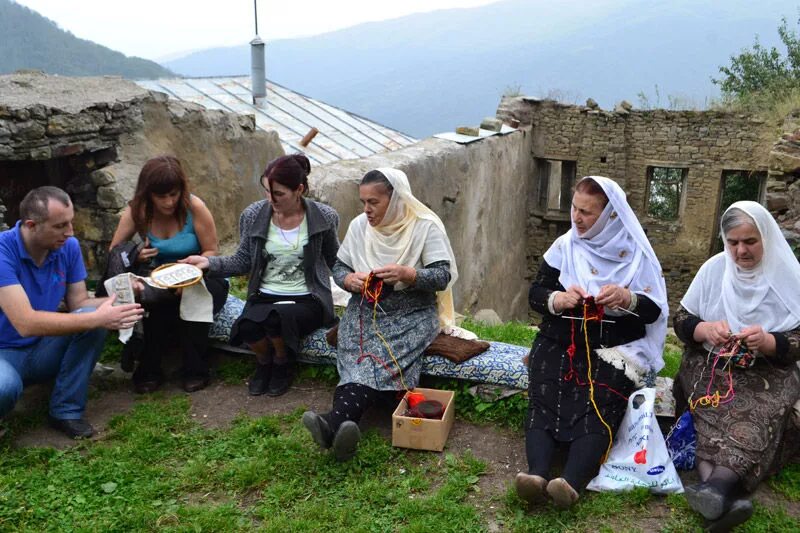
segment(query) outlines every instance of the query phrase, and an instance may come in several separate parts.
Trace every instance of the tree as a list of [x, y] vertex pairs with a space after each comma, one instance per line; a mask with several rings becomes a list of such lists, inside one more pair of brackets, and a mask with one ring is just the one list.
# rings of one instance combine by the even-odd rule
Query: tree
[[774, 93], [792, 87], [800, 86], [800, 39], [794, 29], [790, 29], [785, 17], [777, 31], [786, 50], [785, 56], [775, 47], [768, 48], [763, 46], [757, 36], [753, 48], [744, 50], [737, 56], [731, 56], [731, 65], [719, 67], [719, 72], [724, 75], [719, 79], [712, 78], [713, 82], [718, 85], [726, 96], [741, 97], [756, 93], [770, 92]]

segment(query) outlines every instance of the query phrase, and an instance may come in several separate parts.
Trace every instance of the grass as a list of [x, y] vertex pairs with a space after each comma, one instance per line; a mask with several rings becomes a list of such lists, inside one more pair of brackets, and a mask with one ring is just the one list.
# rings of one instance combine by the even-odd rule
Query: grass
[[409, 453], [395, 448], [373, 431], [366, 431], [357, 459], [340, 465], [328, 453], [320, 453], [300, 423], [299, 411], [289, 416], [237, 417], [229, 430], [206, 430], [191, 420], [188, 397], [155, 397], [139, 402], [129, 415], [114, 417], [103, 441], [83, 443], [64, 451], [31, 448], [13, 449], [6, 442], [0, 456], [0, 530], [39, 531], [163, 530], [170, 531], [328, 531], [482, 531], [481, 513], [466, 501], [474, 493], [486, 466], [468, 453], [448, 453], [440, 459], [438, 455]]

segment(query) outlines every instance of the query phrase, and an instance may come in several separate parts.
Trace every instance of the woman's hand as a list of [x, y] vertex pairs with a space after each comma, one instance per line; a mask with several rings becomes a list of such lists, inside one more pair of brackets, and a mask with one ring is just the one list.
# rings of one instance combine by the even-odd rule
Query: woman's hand
[[144, 247], [140, 251], [137, 257], [136, 261], [140, 263], [146, 263], [158, 255], [159, 251], [158, 248], [152, 247], [150, 245], [149, 238], [145, 238]]
[[348, 291], [354, 293], [361, 293], [365, 282], [369, 274], [364, 272], [354, 272], [346, 275], [344, 279], [344, 288]]
[[736, 335], [747, 347], [751, 352], [759, 352], [766, 355], [775, 355], [776, 345], [775, 337], [771, 334], [767, 332], [760, 326], [748, 326], [736, 334]]
[[416, 279], [416, 270], [412, 267], [395, 264], [389, 264], [373, 270], [374, 274], [385, 282], [393, 285], [399, 282], [402, 282], [408, 285], [412, 285]]
[[177, 261], [180, 263], [184, 263], [193, 265], [203, 270], [207, 270], [209, 267], [209, 261], [208, 257], [199, 255], [193, 255]]
[[719, 346], [727, 342], [731, 335], [730, 328], [726, 320], [711, 322], [702, 322], [696, 326], [693, 337], [696, 342], [707, 342], [715, 346]]
[[583, 288], [573, 285], [568, 288], [565, 292], [557, 292], [557, 293], [553, 301], [553, 306], [556, 312], [560, 313], [565, 310], [574, 308], [581, 304], [582, 301], [590, 296]]
[[631, 294], [629, 289], [617, 285], [609, 284], [601, 287], [599, 294], [595, 297], [595, 302], [600, 305], [613, 309], [621, 308], [626, 309], [630, 306], [631, 300]]

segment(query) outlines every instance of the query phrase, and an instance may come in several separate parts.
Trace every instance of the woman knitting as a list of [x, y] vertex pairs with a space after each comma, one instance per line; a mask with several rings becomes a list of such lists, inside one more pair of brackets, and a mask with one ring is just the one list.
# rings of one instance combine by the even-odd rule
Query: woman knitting
[[[515, 484], [518, 495], [530, 504], [550, 498], [558, 507], [566, 508], [574, 504], [590, 479], [596, 475], [626, 410], [627, 396], [641, 384], [645, 375], [660, 370], [664, 365], [662, 357], [668, 311], [665, 286], [659, 262], [621, 188], [609, 178], [590, 176], [577, 183], [572, 202], [572, 228], [557, 239], [544, 255], [544, 260], [529, 292], [530, 306], [544, 317], [529, 357], [529, 412], [526, 427], [526, 449], [529, 471], [517, 473]], [[566, 463], [560, 477], [550, 478], [551, 462], [556, 445], [569, 447]]]
[[797, 448], [798, 441], [793, 406], [800, 398], [800, 372], [796, 363], [800, 358], [800, 266], [772, 216], [758, 202], [742, 201], [731, 205], [721, 217], [721, 229], [725, 250], [708, 260], [699, 270], [682, 301], [674, 320], [675, 333], [687, 345], [674, 387], [678, 414], [688, 405], [691, 409], [697, 437], [696, 462], [701, 482], [686, 488], [686, 497], [691, 507], [705, 517], [710, 531], [725, 531], [749, 519], [753, 512], [752, 503], [741, 493], [752, 492], [763, 479], [780, 468]]
[[442, 330], [442, 325], [452, 324], [453, 312], [451, 285], [457, 278], [455, 259], [444, 227], [438, 216], [413, 196], [406, 175], [398, 169], [382, 168], [367, 173], [360, 183], [359, 194], [365, 211], [352, 221], [338, 254], [338, 260], [333, 270], [334, 280], [339, 286], [353, 294], [339, 324], [337, 366], [340, 378], [330, 412], [320, 415], [310, 411], [304, 414], [303, 422], [321, 449], [332, 448], [336, 458], [342, 462], [355, 454], [360, 437], [358, 423], [366, 409], [380, 400], [395, 401], [398, 391], [415, 388], [419, 380], [422, 352]]

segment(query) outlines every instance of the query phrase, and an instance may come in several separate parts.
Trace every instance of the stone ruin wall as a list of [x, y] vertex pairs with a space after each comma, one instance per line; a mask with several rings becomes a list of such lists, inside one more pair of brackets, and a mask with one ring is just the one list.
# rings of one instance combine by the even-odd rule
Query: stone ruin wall
[[776, 219], [781, 227], [784, 235], [797, 256], [800, 257], [800, 111], [795, 111], [787, 117], [782, 128], [784, 133], [773, 146], [769, 156], [769, 175], [767, 185], [767, 207]]
[[[141, 166], [150, 157], [170, 153], [181, 160], [194, 192], [206, 202], [214, 215], [220, 242], [236, 242], [238, 238], [238, 216], [244, 207], [262, 196], [257, 180], [269, 160], [283, 154], [277, 133], [256, 130], [254, 117], [232, 114], [168, 100], [165, 94], [145, 90], [131, 82], [115, 77], [91, 78], [72, 78], [49, 76], [36, 72], [22, 72], [0, 77], [0, 214], [14, 212], [23, 194], [32, 188], [47, 184], [61, 186], [72, 196], [75, 207], [75, 234], [79, 235], [90, 276], [96, 275], [117, 224], [119, 214], [132, 196]], [[0, 216], [0, 225], [14, 225], [16, 217]]]
[[[498, 117], [505, 120], [515, 119], [532, 127], [532, 158], [575, 161], [577, 178], [588, 175], [603, 175], [616, 180], [628, 194], [628, 200], [642, 223], [659, 258], [666, 278], [671, 310], [674, 310], [700, 265], [709, 257], [718, 230], [719, 202], [723, 170], [767, 170], [769, 152], [776, 135], [777, 128], [752, 115], [712, 111], [623, 110], [612, 112], [580, 106], [568, 106], [551, 102], [517, 97], [503, 99], [498, 109]], [[679, 218], [673, 222], [658, 221], [646, 216], [645, 201], [648, 166], [684, 167], [688, 169]], [[528, 217], [528, 274], [531, 278], [539, 266], [543, 254], [555, 238], [569, 228], [569, 215], [561, 216], [544, 214], [535, 210], [536, 176], [531, 176]]]

